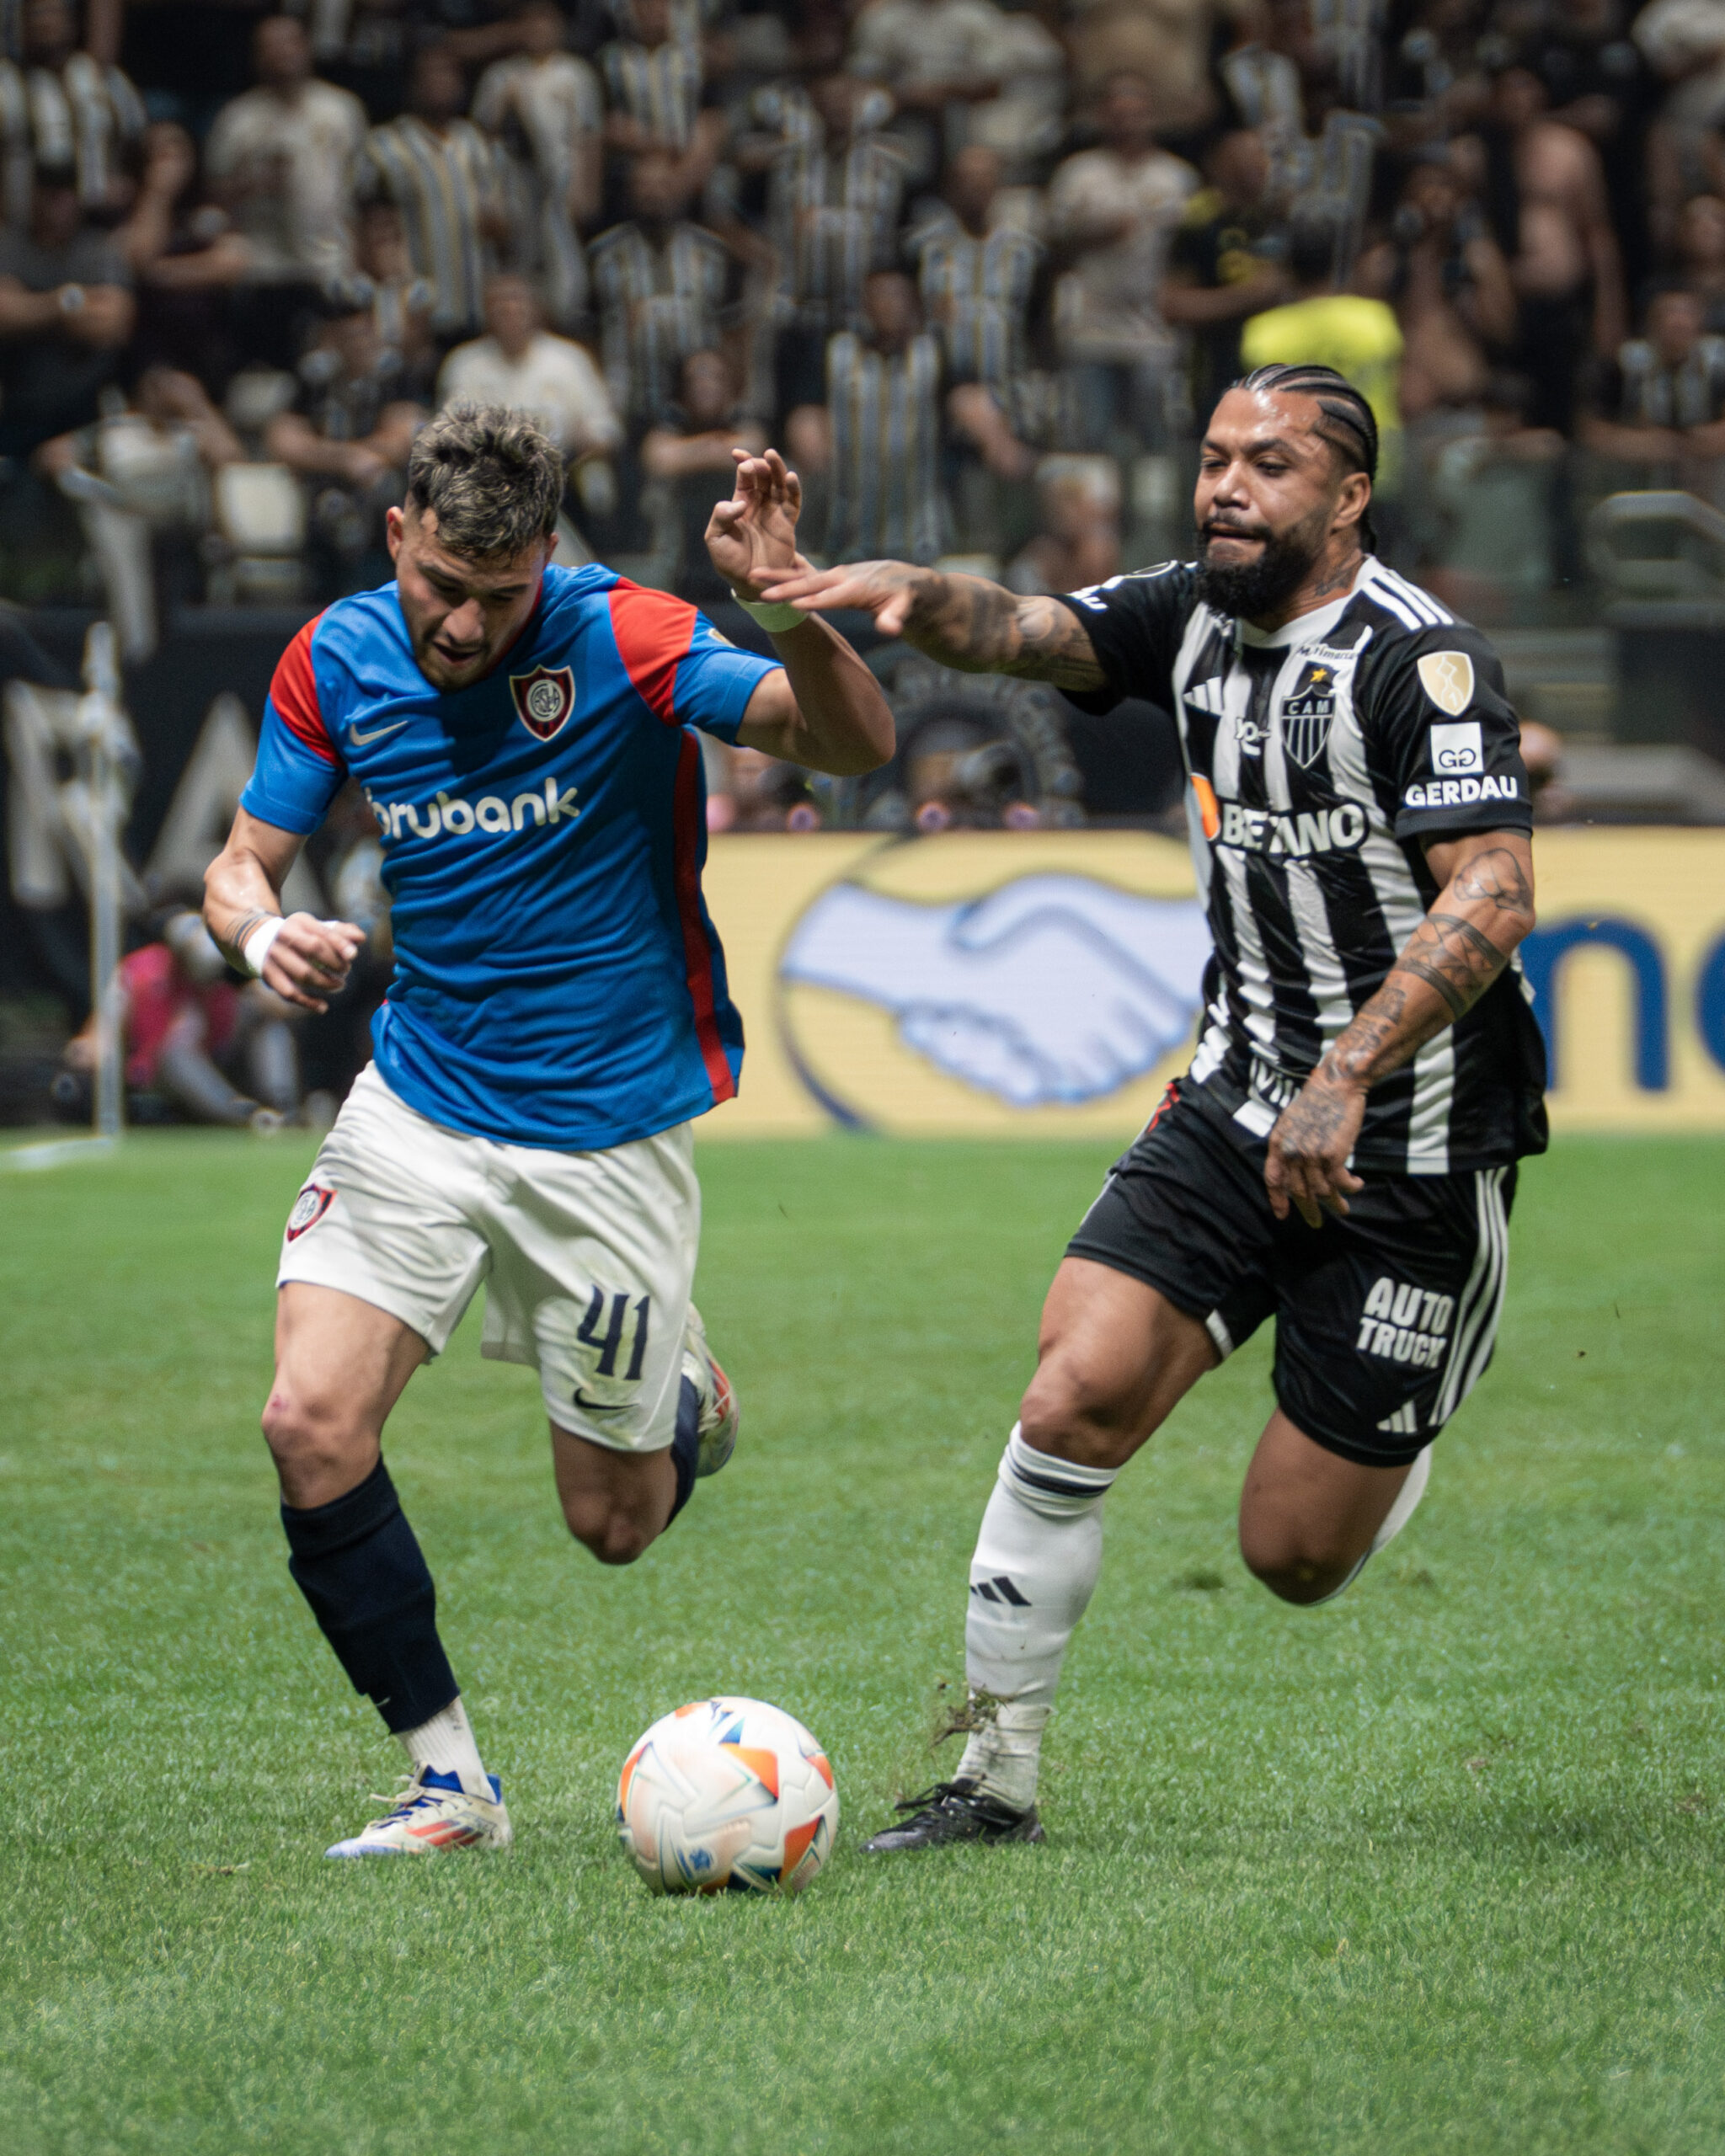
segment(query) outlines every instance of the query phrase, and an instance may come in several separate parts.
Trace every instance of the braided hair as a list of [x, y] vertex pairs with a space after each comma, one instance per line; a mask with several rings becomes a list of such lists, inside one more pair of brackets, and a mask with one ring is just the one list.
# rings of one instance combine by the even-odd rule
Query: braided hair
[[[1350, 469], [1361, 472], [1375, 483], [1379, 457], [1379, 432], [1375, 416], [1364, 394], [1336, 370], [1316, 363], [1279, 363], [1260, 366], [1230, 387], [1248, 392], [1268, 391], [1310, 396], [1319, 404], [1322, 415], [1317, 430], [1346, 461]], [[1376, 551], [1377, 541], [1369, 508], [1359, 522], [1361, 540], [1367, 551]]]

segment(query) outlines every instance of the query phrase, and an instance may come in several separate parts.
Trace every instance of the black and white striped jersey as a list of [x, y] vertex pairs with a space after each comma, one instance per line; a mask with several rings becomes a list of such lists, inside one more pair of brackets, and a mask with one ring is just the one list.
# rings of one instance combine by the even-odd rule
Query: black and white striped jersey
[[[1188, 776], [1186, 804], [1194, 861], [1215, 947], [1191, 1073], [1250, 1139], [1262, 1139], [1330, 1044], [1380, 986], [1438, 893], [1421, 841], [1495, 828], [1531, 829], [1530, 792], [1499, 663], [1486, 638], [1370, 556], [1348, 595], [1269, 633], [1214, 611], [1196, 598], [1197, 566], [1172, 563], [1067, 595], [1109, 680], [1110, 698], [1140, 696], [1174, 712]], [[1371, 1091], [1354, 1160], [1356, 1167], [1428, 1176], [1488, 1167], [1545, 1147], [1544, 1050], [1517, 964], [1465, 1017]]]

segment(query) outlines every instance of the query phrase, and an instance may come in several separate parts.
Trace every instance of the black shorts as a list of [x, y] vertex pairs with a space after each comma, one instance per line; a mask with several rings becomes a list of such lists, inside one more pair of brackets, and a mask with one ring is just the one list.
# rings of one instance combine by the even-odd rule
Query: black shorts
[[1491, 1360], [1505, 1283], [1508, 1220], [1517, 1177], [1514, 1165], [1434, 1177], [1365, 1173], [1346, 1219], [1329, 1216], [1315, 1230], [1296, 1214], [1277, 1222], [1263, 1181], [1265, 1145], [1236, 1139], [1226, 1118], [1187, 1080], [1175, 1083], [1083, 1220], [1067, 1251], [1140, 1278], [1204, 1325], [1224, 1358], [1274, 1314], [1277, 1323], [1273, 1384], [1281, 1408], [1308, 1437], [1344, 1458], [1375, 1466], [1409, 1464], [1438, 1433]]

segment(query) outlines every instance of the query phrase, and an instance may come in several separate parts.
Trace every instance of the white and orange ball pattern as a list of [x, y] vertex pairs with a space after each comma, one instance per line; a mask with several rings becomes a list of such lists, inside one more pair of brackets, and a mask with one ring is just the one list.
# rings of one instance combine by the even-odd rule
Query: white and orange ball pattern
[[657, 1721], [633, 1747], [622, 1769], [616, 1805], [620, 1841], [643, 1879], [654, 1892], [799, 1892], [817, 1876], [832, 1848], [840, 1812], [833, 1770], [814, 1737], [794, 1718], [769, 1704], [727, 1695], [692, 1702]]

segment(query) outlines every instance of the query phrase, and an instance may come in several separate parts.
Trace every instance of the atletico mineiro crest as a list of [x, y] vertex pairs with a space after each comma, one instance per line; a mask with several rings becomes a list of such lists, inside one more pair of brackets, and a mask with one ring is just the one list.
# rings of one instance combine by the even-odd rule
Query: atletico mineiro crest
[[1284, 747], [1289, 755], [1302, 767], [1310, 768], [1324, 745], [1335, 711], [1335, 674], [1333, 666], [1308, 660], [1282, 709]]
[[553, 670], [541, 666], [526, 674], [510, 675], [510, 686], [519, 718], [529, 731], [542, 741], [548, 741], [563, 728], [574, 709], [574, 689], [572, 668], [566, 665]]

